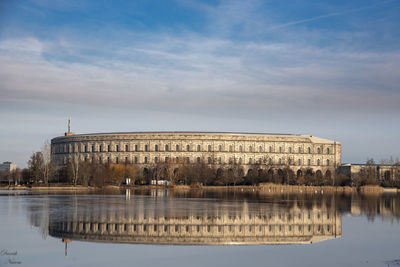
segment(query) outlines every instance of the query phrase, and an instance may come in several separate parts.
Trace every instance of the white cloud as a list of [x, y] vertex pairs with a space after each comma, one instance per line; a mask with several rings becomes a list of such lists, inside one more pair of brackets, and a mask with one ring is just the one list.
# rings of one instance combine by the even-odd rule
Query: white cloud
[[21, 54], [30, 54], [31, 56], [36, 55], [40, 55], [42, 52], [44, 47], [44, 43], [35, 38], [31, 37], [26, 37], [28, 38], [17, 38], [2, 40], [0, 43], [0, 50], [3, 53], [20, 55]]
[[[3, 82], [0, 88], [1, 101], [42, 103], [48, 101], [73, 103], [83, 105], [95, 105], [102, 104], [108, 107], [134, 107], [138, 109], [166, 109], [178, 112], [184, 110], [195, 113], [204, 108], [210, 111], [224, 109], [251, 114], [256, 109], [266, 113], [273, 109], [292, 110], [317, 110], [322, 108], [330, 110], [338, 108], [342, 111], [357, 109], [369, 111], [373, 102], [373, 111], [399, 110], [397, 103], [400, 99], [400, 94], [395, 88], [400, 81], [396, 70], [400, 68], [399, 53], [386, 53], [338, 51], [292, 44], [270, 43], [236, 42], [190, 35], [177, 37], [172, 36], [150, 37], [146, 40], [109, 51], [106, 47], [96, 46], [97, 55], [86, 56], [85, 51], [94, 44], [80, 45], [66, 38], [61, 41], [43, 42], [32, 37], [0, 41], [0, 78]], [[70, 54], [80, 59], [76, 61], [65, 60], [62, 53]]]

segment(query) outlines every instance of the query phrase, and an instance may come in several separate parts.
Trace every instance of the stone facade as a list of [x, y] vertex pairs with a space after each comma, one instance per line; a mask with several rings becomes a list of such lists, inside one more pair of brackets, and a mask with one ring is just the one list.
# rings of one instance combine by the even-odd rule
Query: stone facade
[[314, 171], [320, 171], [324, 174], [328, 171], [334, 174], [336, 168], [341, 165], [341, 143], [311, 136], [302, 135], [280, 134], [228, 133], [193, 132], [134, 132], [130, 133], [71, 134], [52, 139], [51, 143], [53, 160], [59, 166], [65, 165], [70, 158], [77, 158], [82, 161], [94, 160], [103, 163], [136, 163], [144, 168], [158, 162], [170, 162], [193, 163], [203, 161], [217, 167], [224, 168], [235, 162], [241, 164], [246, 172], [256, 164], [261, 168], [281, 169], [288, 167], [295, 172], [310, 169]]

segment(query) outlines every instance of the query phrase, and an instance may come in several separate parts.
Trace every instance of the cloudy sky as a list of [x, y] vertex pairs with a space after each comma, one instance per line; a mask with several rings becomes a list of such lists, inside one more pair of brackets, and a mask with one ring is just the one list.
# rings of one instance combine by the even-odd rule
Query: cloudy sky
[[67, 118], [72, 116], [72, 130], [77, 133], [124, 131], [153, 131], [175, 130], [228, 131], [307, 134], [343, 142], [343, 162], [361, 163], [372, 156], [377, 162], [384, 158], [400, 156], [400, 0], [326, 0], [318, 1], [296, 0], [199, 1], [193, 0], [154, 1], [28, 0], [22, 1], [2, 0], [0, 6], [0, 161], [13, 161], [23, 168], [32, 151], [39, 150], [44, 141], [63, 134], [66, 130]]

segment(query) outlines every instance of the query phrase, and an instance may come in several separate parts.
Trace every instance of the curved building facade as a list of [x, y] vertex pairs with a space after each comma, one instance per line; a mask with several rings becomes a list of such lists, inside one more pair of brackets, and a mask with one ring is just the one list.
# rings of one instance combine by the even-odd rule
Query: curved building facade
[[341, 165], [341, 143], [312, 136], [288, 134], [229, 133], [197, 132], [131, 132], [127, 133], [109, 133], [79, 134], [67, 133], [63, 136], [51, 139], [52, 157], [57, 166], [63, 166], [72, 158], [76, 158], [82, 161], [96, 161], [102, 163], [134, 163], [144, 168], [159, 162], [173, 162], [177, 164], [203, 162], [223, 168], [235, 163], [242, 165], [245, 172], [256, 164], [261, 167], [277, 169], [289, 167], [295, 172], [310, 169], [314, 171], [320, 170], [324, 175], [327, 171], [334, 173], [335, 168]]

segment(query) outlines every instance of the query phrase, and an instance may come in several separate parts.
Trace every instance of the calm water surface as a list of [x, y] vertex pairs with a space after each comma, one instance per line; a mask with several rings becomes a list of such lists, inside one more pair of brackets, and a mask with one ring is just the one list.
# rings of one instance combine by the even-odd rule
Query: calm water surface
[[296, 194], [271, 195], [249, 192], [209, 192], [199, 191], [177, 192], [164, 190], [101, 192], [93, 194], [68, 194], [49, 192], [28, 192], [0, 191], [0, 266], [193, 266], [244, 266], [250, 264], [262, 266], [400, 266], [400, 195], [364, 196], [360, 195]]

